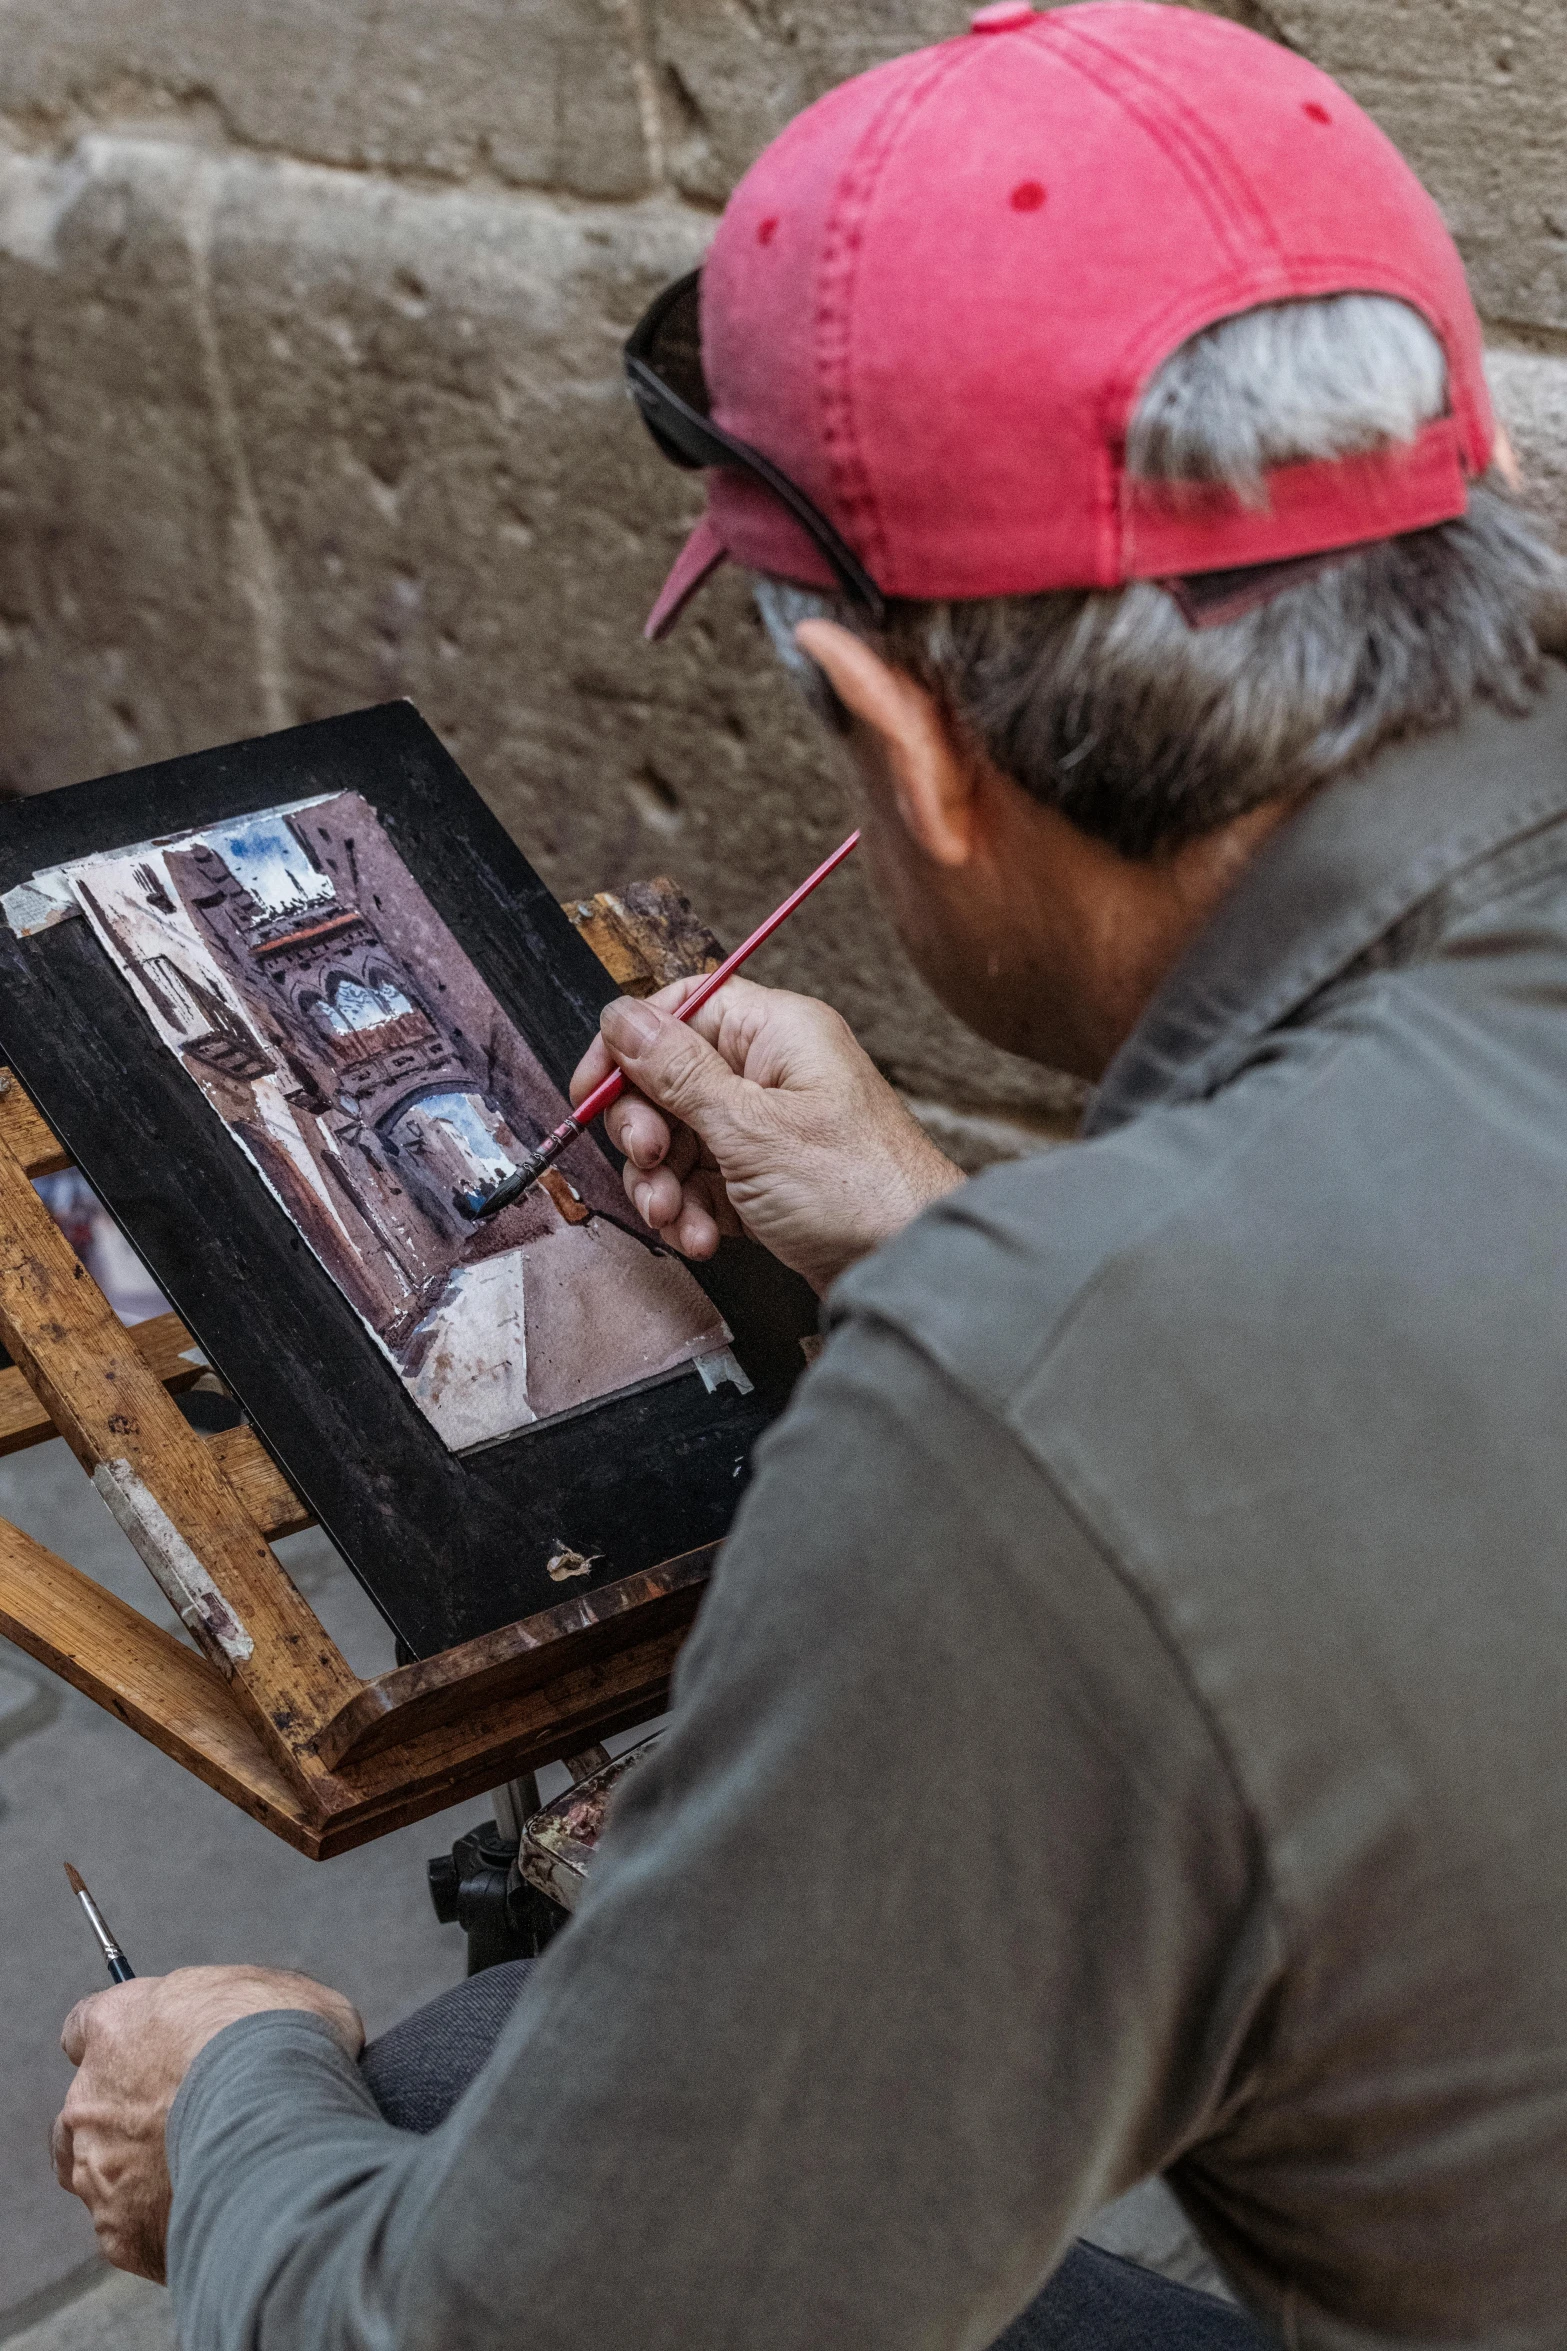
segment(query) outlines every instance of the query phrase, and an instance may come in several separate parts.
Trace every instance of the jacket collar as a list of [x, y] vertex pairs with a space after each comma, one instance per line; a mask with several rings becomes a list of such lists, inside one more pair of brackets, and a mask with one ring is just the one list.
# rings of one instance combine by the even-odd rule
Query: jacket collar
[[1202, 1098], [1236, 1074], [1259, 1038], [1289, 1018], [1443, 885], [1528, 832], [1567, 816], [1567, 671], [1552, 663], [1547, 691], [1527, 719], [1510, 718], [1477, 704], [1456, 728], [1386, 751], [1361, 773], [1327, 787], [1273, 835], [1161, 986], [1107, 1072], [1082, 1124], [1085, 1138], [1108, 1133], [1153, 1106]]

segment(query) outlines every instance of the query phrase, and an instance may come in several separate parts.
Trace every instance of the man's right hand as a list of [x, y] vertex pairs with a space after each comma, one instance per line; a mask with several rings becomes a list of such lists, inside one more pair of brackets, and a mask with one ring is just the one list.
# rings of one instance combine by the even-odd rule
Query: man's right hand
[[963, 1182], [962, 1172], [932, 1145], [837, 1013], [818, 1001], [734, 978], [686, 1025], [670, 1015], [698, 983], [684, 979], [647, 1000], [621, 999], [604, 1010], [601, 1036], [572, 1077], [572, 1099], [578, 1101], [618, 1064], [629, 1088], [605, 1116], [610, 1139], [626, 1154], [625, 1183], [632, 1205], [661, 1240], [692, 1259], [710, 1258], [723, 1234], [748, 1233], [822, 1291], [849, 1266], [901, 1229], [928, 1203]]
[[52, 2152], [59, 2183], [86, 2203], [104, 2256], [117, 2267], [162, 2283], [171, 2192], [166, 2153], [166, 2128], [174, 2099], [196, 2055], [226, 2026], [252, 2014], [300, 2010], [325, 2020], [351, 2058], [357, 2056], [365, 2038], [358, 2013], [344, 1996], [295, 1973], [251, 1966], [200, 1966], [107, 1988], [77, 2003], [66, 2020], [61, 2045], [77, 2073], [52, 2131]]

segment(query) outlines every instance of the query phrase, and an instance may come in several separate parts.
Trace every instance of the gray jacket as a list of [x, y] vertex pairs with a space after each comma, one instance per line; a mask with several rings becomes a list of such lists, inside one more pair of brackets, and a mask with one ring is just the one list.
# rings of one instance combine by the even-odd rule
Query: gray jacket
[[628, 1781], [587, 1902], [540, 1968], [494, 2060], [442, 2132], [420, 2142], [385, 2127], [321, 2026], [289, 2015], [235, 2025], [198, 2059], [173, 2114], [171, 2278], [186, 2351], [980, 2351], [1031, 2297], [1089, 2214], [1139, 2177], [1164, 2170], [1242, 2295], [1293, 2344], [1541, 2350], [1567, 2342], [1567, 677], [1526, 722], [1485, 713], [1326, 792], [1277, 834], [1157, 998], [1108, 1077], [1080, 1146], [977, 1179], [838, 1286], [831, 1343], [771, 1438], [680, 1670], [675, 1723], [658, 1756]]

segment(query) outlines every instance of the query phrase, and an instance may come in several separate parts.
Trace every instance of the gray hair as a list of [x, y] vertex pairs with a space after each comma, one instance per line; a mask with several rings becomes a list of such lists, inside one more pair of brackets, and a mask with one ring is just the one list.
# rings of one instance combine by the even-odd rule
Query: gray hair
[[[832, 705], [824, 678], [794, 643], [793, 628], [807, 616], [839, 619], [928, 686], [1001, 771], [1085, 830], [1135, 858], [1180, 845], [1271, 799], [1296, 796], [1360, 766], [1394, 739], [1450, 727], [1477, 698], [1522, 716], [1544, 688], [1544, 653], [1567, 649], [1567, 568], [1535, 523], [1493, 474], [1473, 489], [1467, 514], [1454, 522], [1361, 548], [1224, 625], [1194, 630], [1164, 588], [1140, 581], [1115, 592], [1062, 591], [969, 601], [893, 602], [879, 632], [847, 600], [764, 577], [756, 583], [757, 604], [778, 653], [820, 708]], [[1260, 308], [1205, 330], [1172, 355], [1147, 389], [1128, 437], [1127, 467], [1143, 479], [1228, 484], [1250, 502], [1264, 502], [1267, 469], [1410, 441], [1447, 407], [1447, 367], [1438, 339], [1416, 311], [1388, 297], [1347, 295]]]

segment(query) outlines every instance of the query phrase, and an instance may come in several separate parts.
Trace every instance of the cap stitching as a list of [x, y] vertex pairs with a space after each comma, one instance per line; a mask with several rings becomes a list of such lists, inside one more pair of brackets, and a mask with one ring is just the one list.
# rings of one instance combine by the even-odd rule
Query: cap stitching
[[815, 321], [822, 422], [822, 444], [846, 536], [879, 585], [887, 558], [887, 542], [871, 470], [864, 455], [853, 407], [851, 353], [854, 318], [854, 292], [866, 218], [883, 170], [913, 112], [971, 51], [967, 40], [943, 44], [932, 52], [928, 70], [903, 87], [885, 111], [867, 128], [843, 172], [825, 229]]
[[[1199, 198], [1228, 250], [1238, 259], [1248, 249], [1239, 242], [1235, 212], [1245, 213], [1253, 233], [1283, 259], [1275, 225], [1234, 157], [1176, 89], [1139, 60], [1097, 39], [1081, 25], [1068, 22], [1065, 11], [1042, 20], [1056, 43], [1066, 43], [1066, 62], [1133, 118], [1177, 168]], [[1156, 96], [1168, 115], [1152, 114], [1141, 101], [1144, 91]]]
[[[1120, 91], [1088, 70], [1079, 57], [1071, 60], [1087, 78], [1123, 103], [1179, 168], [1186, 162], [1199, 165], [1248, 213], [1259, 234], [1283, 265], [1290, 266], [1283, 242], [1241, 161], [1201, 114], [1195, 112], [1176, 89], [1147, 62], [1123, 53], [1093, 34], [1084, 23], [1055, 16], [1040, 20], [1056, 39], [1092, 51], [1155, 91], [1179, 118], [1188, 147], [1185, 157], [1163, 134], [1163, 125], [1147, 119]], [[1473, 444], [1466, 452], [1475, 470], [1483, 470], [1484, 459], [1476, 455], [1495, 420], [1487, 386], [1473, 382], [1473, 371], [1462, 366], [1461, 321], [1445, 308], [1440, 317], [1431, 317], [1428, 282], [1418, 293], [1405, 292], [1439, 332], [1449, 362], [1455, 411]], [[1193, 172], [1182, 171], [1213, 217], [1207, 190]], [[1231, 221], [1221, 218], [1218, 223], [1227, 245], [1234, 251]], [[1316, 265], [1336, 266], [1337, 257], [1318, 252], [1313, 258]], [[1329, 77], [1316, 73], [1313, 77], [1329, 89], [1338, 90]], [[1358, 257], [1346, 257], [1346, 267]]]
[[[1129, 78], [1157, 96], [1176, 116], [1186, 152], [1165, 135], [1177, 125], [1157, 116], [1151, 119], [1131, 108], [1179, 168], [1192, 163], [1220, 198], [1248, 215], [1253, 232], [1282, 258], [1282, 247], [1272, 218], [1238, 160], [1204, 117], [1192, 107], [1181, 91], [1143, 59], [1119, 50], [1094, 36], [1081, 22], [1069, 23], [1056, 19], [1056, 31], [1073, 43], [1086, 47], [1113, 66], [1123, 67]], [[1235, 223], [1227, 210], [1221, 215], [1227, 235], [1233, 240]]]
[[[1084, 578], [1083, 585], [1106, 590], [1122, 584], [1121, 469], [1104, 430], [1099, 431], [1095, 453], [1098, 462], [1093, 494], [1094, 549], [1084, 568], [1093, 576]], [[1016, 45], [1046, 75], [1055, 59], [1037, 38]], [[1044, 34], [1054, 30], [1054, 19], [1041, 15], [1037, 20], [1037, 31]], [[1069, 58], [1064, 61], [1070, 71], [1076, 62]], [[1098, 85], [1094, 77], [1085, 73], [1082, 77]]]
[[[1041, 18], [1041, 27], [1058, 43], [1066, 42], [1065, 61], [1137, 121], [1177, 168], [1202, 203], [1233, 263], [1254, 279], [1259, 273], [1257, 246], [1239, 246], [1232, 212], [1214, 209], [1227, 193], [1232, 207], [1245, 213], [1281, 271], [1298, 281], [1301, 272], [1235, 153], [1153, 66], [1102, 41], [1072, 11]], [[1358, 254], [1338, 255], [1317, 250], [1311, 255], [1311, 274], [1333, 275], [1366, 267], [1380, 282], [1374, 290], [1400, 294], [1424, 315], [1442, 340], [1451, 378], [1451, 404], [1463, 430], [1467, 470], [1482, 472], [1489, 453], [1482, 450], [1493, 414], [1487, 386], [1474, 383], [1474, 371], [1466, 362], [1462, 321], [1447, 303], [1435, 307], [1429, 273], [1419, 282], [1389, 268], [1385, 256], [1369, 264]], [[1088, 51], [1154, 92], [1179, 122], [1181, 136], [1173, 139], [1164, 134], [1173, 126], [1149, 117], [1112, 74], [1095, 71], [1080, 52]], [[1107, 405], [1115, 403], [1114, 430], [1123, 434], [1134, 386], [1126, 381], [1124, 366], [1120, 382], [1105, 387]], [[1278, 295], [1258, 292], [1252, 300], [1286, 299], [1304, 290], [1296, 282]]]

